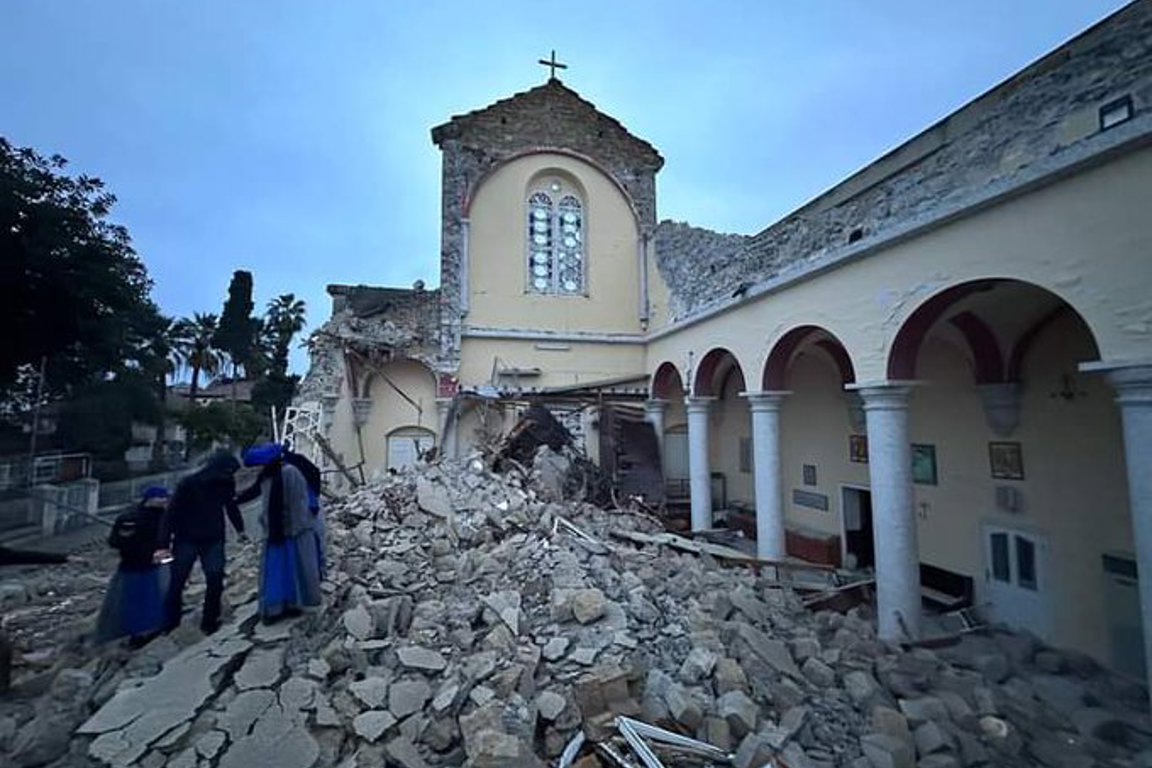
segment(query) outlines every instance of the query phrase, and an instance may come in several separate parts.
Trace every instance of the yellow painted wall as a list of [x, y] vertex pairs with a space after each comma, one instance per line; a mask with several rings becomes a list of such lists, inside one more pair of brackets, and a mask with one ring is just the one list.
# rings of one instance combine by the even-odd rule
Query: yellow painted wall
[[[738, 395], [742, 391], [739, 374], [727, 376], [720, 398], [713, 403], [709, 423], [710, 431], [709, 460], [712, 471], [725, 473], [728, 501], [751, 501], [754, 497], [752, 489], [752, 473], [740, 471], [739, 457], [741, 440], [751, 437], [751, 414], [746, 399]], [[713, 499], [714, 505], [719, 503], [719, 499]]]
[[[427, 368], [410, 360], [397, 360], [384, 366], [372, 381], [370, 392], [372, 399], [372, 412], [362, 430], [364, 449], [365, 474], [369, 475], [387, 465], [388, 455], [388, 434], [400, 427], [422, 427], [439, 436], [440, 429], [435, 400], [435, 379]], [[348, 418], [346, 430], [341, 435], [340, 443], [348, 447], [345, 454], [358, 457], [359, 451], [355, 431]], [[385, 377], [416, 403], [410, 403], [388, 384]]]
[[346, 379], [342, 375], [340, 397], [333, 413], [332, 424], [327, 438], [332, 449], [344, 464], [349, 467], [356, 464], [360, 461], [360, 454], [355, 434], [352, 407], [352, 402]]
[[[537, 368], [541, 370], [541, 376], [520, 378], [522, 388], [560, 386], [598, 381], [616, 377], [632, 375], [644, 377], [644, 348], [639, 345], [599, 343], [563, 342], [508, 339], [465, 338], [462, 343], [459, 379], [466, 386], [489, 383], [495, 360], [499, 359], [502, 367]], [[497, 383], [510, 386], [514, 380], [510, 377], [501, 377]]]
[[[1108, 551], [1133, 551], [1118, 409], [1111, 389], [1100, 376], [1076, 375], [1077, 389], [1086, 395], [1071, 402], [1051, 396], [1060, 387], [1062, 374], [1075, 371], [1076, 363], [1091, 353], [1091, 344], [1072, 318], [1061, 320], [1039, 337], [1023, 368], [1024, 390], [1020, 428], [1008, 438], [997, 437], [987, 425], [966, 361], [959, 351], [941, 343], [929, 344], [921, 355], [921, 376], [928, 382], [915, 393], [911, 415], [912, 441], [936, 444], [940, 478], [939, 486], [915, 485], [915, 496], [920, 508], [921, 559], [977, 577], [977, 590], [983, 591], [984, 557], [981, 525], [987, 523], [1038, 534], [1047, 539], [1046, 565], [1053, 640], [1060, 645], [1078, 648], [1108, 663], [1107, 619], [1104, 610], [1101, 555]], [[1018, 481], [991, 478], [987, 443], [1002, 440], [1021, 442], [1025, 479]], [[995, 505], [995, 486], [1004, 484], [1019, 489], [1023, 504], [1020, 513], [999, 512]]]
[[[805, 531], [841, 535], [841, 485], [868, 487], [868, 465], [849, 461], [849, 437], [851, 430], [845, 396], [838, 371], [826, 353], [809, 345], [798, 352], [787, 374], [786, 385], [791, 393], [784, 399], [781, 411], [782, 488], [788, 526]], [[793, 504], [795, 488], [825, 495], [830, 499], [828, 512]], [[817, 474], [817, 486], [806, 486], [803, 482], [803, 464], [815, 465]]]
[[[564, 331], [641, 333], [638, 234], [635, 218], [626, 198], [607, 176], [587, 163], [565, 155], [545, 153], [518, 158], [497, 169], [479, 188], [470, 207], [469, 274], [469, 312], [465, 320], [469, 326]], [[542, 295], [527, 292], [527, 195], [534, 180], [556, 174], [584, 190], [586, 296]]]

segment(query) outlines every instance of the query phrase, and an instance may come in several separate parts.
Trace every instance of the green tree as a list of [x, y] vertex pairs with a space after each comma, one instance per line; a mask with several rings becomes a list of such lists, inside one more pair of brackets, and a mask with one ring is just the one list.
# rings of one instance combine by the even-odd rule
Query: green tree
[[267, 304], [265, 316], [261, 321], [260, 346], [267, 358], [267, 371], [253, 389], [252, 401], [258, 412], [267, 412], [274, 407], [277, 414], [282, 414], [293, 396], [300, 377], [288, 374], [289, 354], [292, 340], [304, 327], [306, 320], [306, 303], [290, 293], [280, 295]]
[[179, 357], [191, 371], [191, 381], [189, 389], [189, 401], [194, 404], [199, 390], [199, 380], [201, 372], [210, 378], [216, 376], [221, 370], [223, 363], [219, 352], [212, 344], [218, 328], [218, 318], [215, 314], [195, 313], [191, 319], [186, 318], [178, 321], [173, 329], [173, 343]]
[[212, 343], [215, 348], [226, 355], [231, 363], [233, 380], [237, 377], [241, 368], [247, 369], [251, 362], [255, 346], [257, 322], [252, 316], [254, 305], [252, 298], [253, 281], [251, 273], [243, 270], [236, 270], [233, 275], [228, 291], [228, 298], [225, 303]]
[[199, 450], [206, 449], [214, 443], [224, 443], [241, 450], [250, 446], [269, 432], [264, 416], [256, 411], [252, 405], [245, 403], [229, 403], [215, 402], [204, 406], [191, 408], [177, 417], [189, 433], [189, 445]]
[[158, 405], [157, 435], [153, 448], [152, 463], [156, 469], [166, 468], [167, 464], [168, 390], [170, 381], [174, 381], [185, 362], [180, 322], [158, 314], [142, 338], [141, 372], [152, 385]]
[[272, 341], [271, 370], [282, 375], [287, 373], [290, 347], [293, 337], [302, 330], [306, 322], [306, 306], [304, 301], [296, 298], [292, 293], [280, 295], [268, 303], [263, 325]]
[[88, 452], [98, 459], [120, 461], [132, 443], [132, 422], [157, 425], [162, 416], [154, 390], [154, 383], [143, 372], [127, 372], [111, 380], [95, 382], [78, 389], [62, 406], [60, 417], [60, 430], [63, 441], [70, 449]]
[[46, 360], [46, 392], [51, 396], [65, 395], [138, 364], [139, 345], [134, 345], [134, 333], [157, 313], [148, 296], [150, 284], [145, 268], [131, 246], [127, 230], [106, 220], [115, 200], [97, 177], [66, 175], [66, 160], [58, 155], [45, 158], [30, 148], [19, 148], [0, 137], [0, 327], [10, 329], [0, 347], [0, 400], [8, 399], [23, 369], [38, 368], [42, 359]]

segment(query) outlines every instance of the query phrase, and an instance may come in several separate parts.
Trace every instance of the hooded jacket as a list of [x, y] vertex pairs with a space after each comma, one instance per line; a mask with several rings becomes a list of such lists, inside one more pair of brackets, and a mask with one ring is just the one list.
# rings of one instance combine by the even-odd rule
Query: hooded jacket
[[239, 468], [240, 464], [230, 452], [221, 450], [212, 455], [203, 468], [183, 479], [178, 485], [167, 512], [164, 530], [161, 536], [162, 541], [190, 541], [205, 543], [223, 540], [225, 536], [224, 515], [227, 515], [237, 533], [244, 533], [244, 522], [235, 499], [235, 485], [234, 474]]

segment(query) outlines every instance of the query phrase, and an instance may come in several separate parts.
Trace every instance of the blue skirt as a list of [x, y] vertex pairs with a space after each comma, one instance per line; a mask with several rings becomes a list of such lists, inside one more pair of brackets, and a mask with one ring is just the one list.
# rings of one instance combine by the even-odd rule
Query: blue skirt
[[276, 543], [266, 542], [263, 553], [260, 583], [260, 615], [266, 619], [276, 618], [309, 606], [319, 605], [321, 601], [319, 585], [319, 553], [314, 532], [308, 531], [298, 537], [291, 537]]
[[110, 582], [97, 624], [97, 640], [103, 642], [126, 636], [132, 637], [146, 635], [160, 630], [164, 623], [164, 605], [169, 579], [169, 568], [165, 565], [159, 565], [140, 570], [125, 570], [118, 568]]

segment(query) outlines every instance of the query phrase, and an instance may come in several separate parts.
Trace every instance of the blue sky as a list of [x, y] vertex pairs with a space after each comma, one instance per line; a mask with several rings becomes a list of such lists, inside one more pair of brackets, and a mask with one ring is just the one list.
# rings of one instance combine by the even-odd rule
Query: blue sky
[[74, 170], [102, 177], [119, 199], [113, 218], [128, 227], [155, 283], [153, 296], [167, 314], [220, 310], [233, 269], [253, 271], [258, 305], [290, 291], [307, 300], [312, 328], [329, 314], [325, 285], [334, 282], [407, 286], [417, 279], [438, 283], [440, 157], [428, 134], [433, 125], [545, 81], [548, 71], [534, 62], [556, 48], [564, 82], [658, 148], [667, 161], [658, 178], [659, 216], [724, 231], [754, 233], [1126, 3], [1115, 0], [969, 0], [960, 4], [901, 0], [588, 1], [556, 3], [357, 0], [5, 0], [0, 11], [0, 133], [15, 143], [68, 157]]

